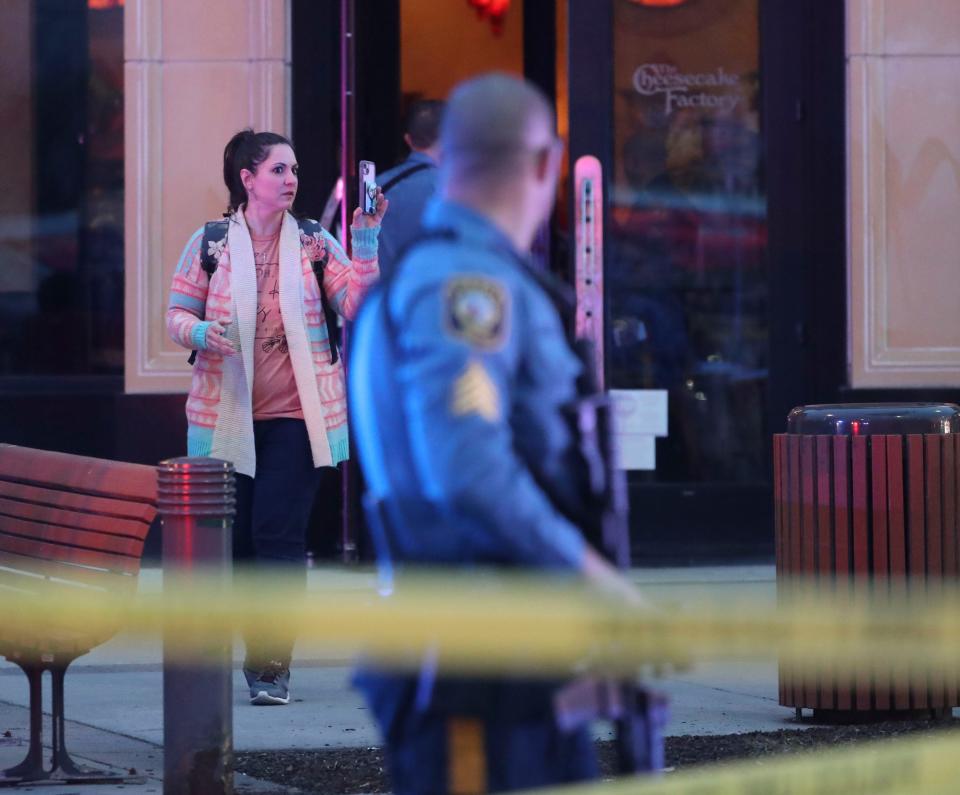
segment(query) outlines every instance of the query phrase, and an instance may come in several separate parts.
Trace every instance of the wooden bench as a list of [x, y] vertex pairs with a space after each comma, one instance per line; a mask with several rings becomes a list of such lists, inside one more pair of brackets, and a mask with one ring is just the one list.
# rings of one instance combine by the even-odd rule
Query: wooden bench
[[[146, 534], [156, 513], [157, 473], [152, 467], [0, 444], [0, 605], [5, 593], [54, 593], [66, 600], [79, 588], [104, 590], [122, 600], [135, 594]], [[0, 785], [52, 779], [63, 783], [130, 781], [129, 776], [119, 777], [80, 768], [68, 755], [64, 741], [64, 675], [71, 662], [112, 637], [120, 627], [89, 629], [58, 624], [55, 615], [23, 631], [6, 628], [0, 616], [0, 655], [22, 668], [29, 682], [30, 737], [28, 752], [22, 763], [0, 773]], [[44, 768], [42, 737], [42, 674], [50, 671], [52, 690], [52, 755], [50, 768]]]

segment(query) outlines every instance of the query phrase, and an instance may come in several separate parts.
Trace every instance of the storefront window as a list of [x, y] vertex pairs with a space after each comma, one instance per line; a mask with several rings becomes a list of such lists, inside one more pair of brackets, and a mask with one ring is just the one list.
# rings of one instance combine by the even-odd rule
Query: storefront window
[[658, 440], [656, 481], [762, 482], [768, 478], [764, 423], [768, 365], [768, 285], [765, 265], [766, 211], [762, 173], [759, 101], [759, 0], [689, 0], [665, 5], [614, 0], [615, 114], [615, 172], [612, 179], [610, 246], [607, 275], [609, 331], [608, 380], [612, 387], [666, 389], [669, 395], [669, 437]]
[[120, 374], [123, 360], [123, 3], [88, 0], [3, 0], [0, 9], [0, 149], [4, 156], [4, 188], [0, 195], [0, 376]]

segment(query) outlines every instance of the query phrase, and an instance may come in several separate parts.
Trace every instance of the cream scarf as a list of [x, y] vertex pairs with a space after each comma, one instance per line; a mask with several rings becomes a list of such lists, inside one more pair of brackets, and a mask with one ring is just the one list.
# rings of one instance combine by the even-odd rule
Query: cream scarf
[[[227, 239], [231, 268], [232, 314], [234, 321], [228, 328], [228, 336], [239, 349], [240, 355], [224, 356], [220, 408], [213, 436], [211, 455], [232, 462], [237, 472], [253, 477], [256, 469], [252, 411], [253, 353], [257, 315], [257, 284], [252, 240], [241, 208], [231, 218]], [[315, 467], [330, 466], [332, 461], [321, 400], [315, 374], [304, 312], [304, 290], [299, 226], [290, 213], [285, 213], [282, 224], [279, 251], [280, 310], [300, 400], [309, 437]]]

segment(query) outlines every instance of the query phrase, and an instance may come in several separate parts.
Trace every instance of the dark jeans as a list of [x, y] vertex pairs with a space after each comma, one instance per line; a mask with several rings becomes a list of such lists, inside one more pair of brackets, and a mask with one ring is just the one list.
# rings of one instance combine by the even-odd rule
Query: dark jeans
[[455, 768], [462, 767], [454, 757], [457, 753], [470, 755], [471, 749], [450, 747], [457, 742], [450, 716], [431, 712], [417, 716], [416, 723], [394, 740], [386, 743], [393, 795], [443, 795], [454, 790], [470, 792], [500, 792], [584, 781], [598, 777], [594, 745], [587, 729], [566, 733], [559, 730], [552, 715], [536, 720], [516, 721], [488, 717], [483, 720], [479, 732], [481, 738], [479, 751], [482, 755], [479, 762], [482, 772], [476, 781], [476, 789], [469, 783], [478, 766], [477, 760], [466, 759], [467, 781], [456, 782]]
[[[312, 506], [323, 470], [314, 467], [306, 426], [303, 420], [282, 418], [254, 422], [256, 461], [256, 477], [237, 475], [237, 505], [233, 535], [233, 554], [235, 563], [253, 567], [269, 566], [288, 569], [289, 576], [305, 578], [306, 535]], [[247, 667], [258, 669], [271, 659], [289, 665], [295, 638], [291, 635], [290, 639], [274, 648], [261, 648], [256, 641], [256, 628], [250, 628], [245, 633], [247, 648]]]

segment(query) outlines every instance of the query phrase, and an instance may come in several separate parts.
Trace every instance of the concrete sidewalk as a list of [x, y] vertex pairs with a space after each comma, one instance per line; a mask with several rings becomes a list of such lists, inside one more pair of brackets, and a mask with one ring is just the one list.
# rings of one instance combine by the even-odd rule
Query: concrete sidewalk
[[[160, 642], [120, 636], [75, 662], [66, 678], [67, 745], [79, 763], [133, 770], [147, 777], [147, 784], [121, 788], [145, 793], [162, 791], [162, 675]], [[235, 673], [234, 746], [237, 751], [302, 748], [375, 746], [380, 740], [366, 709], [349, 684], [349, 660], [330, 657], [320, 644], [300, 643], [294, 662], [290, 706], [274, 708], [254, 708], [247, 703], [239, 667]], [[794, 720], [793, 712], [777, 705], [777, 667], [773, 659], [741, 663], [705, 664], [658, 681], [658, 686], [670, 695], [672, 716], [668, 734], [720, 734], [805, 727]], [[775, 598], [774, 566], [634, 570], [633, 578], [655, 602], [681, 604], [694, 600], [736, 597], [772, 604]], [[0, 770], [18, 762], [25, 751], [28, 725], [26, 680], [16, 666], [0, 661]], [[324, 567], [310, 571], [310, 584], [334, 582], [343, 587], [372, 588], [374, 577], [368, 571]], [[94, 795], [119, 792], [116, 785], [32, 786], [31, 792]], [[141, 590], [161, 588], [160, 571], [147, 569], [141, 574]], [[269, 792], [269, 784], [238, 779], [238, 792]]]

